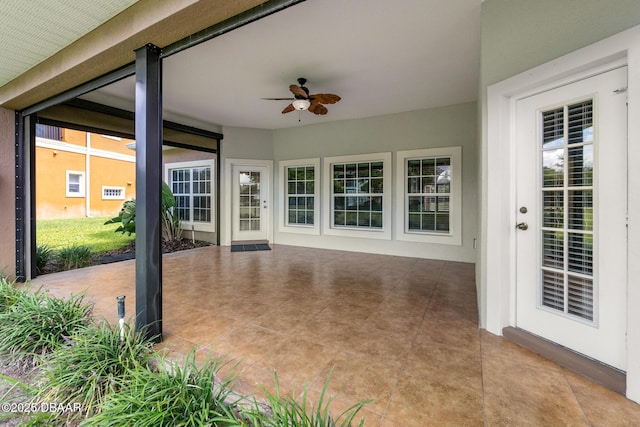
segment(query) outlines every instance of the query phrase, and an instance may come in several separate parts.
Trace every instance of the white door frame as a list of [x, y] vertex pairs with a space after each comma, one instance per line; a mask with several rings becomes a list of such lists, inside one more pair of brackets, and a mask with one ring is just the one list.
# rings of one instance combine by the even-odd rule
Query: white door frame
[[[481, 236], [482, 248], [479, 277], [482, 327], [500, 336], [504, 327], [515, 326], [515, 188], [513, 176], [515, 168], [515, 151], [512, 146], [514, 140], [515, 106], [518, 99], [563, 85], [624, 65], [628, 65], [628, 100], [637, 99], [640, 94], [640, 25], [488, 87], [487, 91], [485, 124], [486, 134], [482, 135], [482, 172]], [[629, 279], [627, 285], [628, 290], [627, 311], [627, 397], [640, 403], [640, 309], [640, 285], [637, 280]], [[629, 166], [628, 183], [628, 243], [629, 260], [627, 278], [640, 277], [640, 190], [640, 168]], [[628, 122], [628, 165], [637, 165], [640, 161], [640, 130], [631, 118]], [[628, 114], [629, 118], [640, 117], [640, 103], [629, 102]]]
[[221, 210], [221, 242], [221, 246], [230, 246], [232, 237], [232, 216], [233, 212], [232, 208], [233, 180], [232, 174], [234, 166], [259, 166], [266, 167], [268, 178], [268, 185], [267, 214], [264, 219], [268, 227], [267, 235], [270, 242], [273, 242], [273, 230], [274, 206], [273, 160], [235, 159], [228, 158], [224, 162], [224, 169], [222, 172], [224, 195], [223, 199], [224, 203]]

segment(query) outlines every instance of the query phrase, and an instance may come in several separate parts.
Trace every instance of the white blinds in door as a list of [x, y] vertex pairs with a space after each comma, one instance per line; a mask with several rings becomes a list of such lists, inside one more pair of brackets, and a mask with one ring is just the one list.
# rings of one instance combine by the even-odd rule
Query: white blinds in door
[[594, 237], [593, 176], [594, 163], [593, 100], [579, 102], [542, 112], [542, 138], [540, 151], [542, 160], [542, 246], [541, 305], [554, 310], [589, 321], [594, 321], [594, 291], [593, 258]]

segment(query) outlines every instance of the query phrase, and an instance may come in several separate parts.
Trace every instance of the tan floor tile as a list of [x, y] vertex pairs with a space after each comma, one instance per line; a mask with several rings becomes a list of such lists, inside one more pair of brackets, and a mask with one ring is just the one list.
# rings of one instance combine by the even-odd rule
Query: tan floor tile
[[566, 369], [563, 369], [564, 374], [587, 417], [590, 423], [595, 426], [636, 426], [640, 425], [640, 405], [627, 399], [621, 395]]
[[372, 359], [352, 355], [345, 353], [340, 353], [328, 363], [323, 374], [310, 385], [310, 389], [318, 393], [322, 390], [327, 377], [330, 371], [331, 376], [327, 392], [329, 396], [334, 396], [351, 404], [367, 400], [374, 400], [367, 404], [367, 410], [381, 415], [387, 406], [397, 380], [398, 369]]
[[439, 378], [471, 380], [477, 380], [480, 384], [482, 376], [482, 362], [479, 352], [464, 351], [458, 348], [453, 347], [434, 342], [420, 342], [416, 341], [413, 345], [407, 359], [405, 370], [406, 374], [418, 378], [427, 379], [436, 377]]
[[482, 384], [480, 378], [449, 378], [445, 375], [434, 377], [416, 377], [408, 374], [401, 377], [385, 415], [388, 420], [382, 425], [396, 425], [420, 427], [425, 426], [484, 426]]
[[424, 321], [421, 325], [416, 337], [416, 341], [428, 343], [433, 342], [450, 346], [461, 351], [470, 351], [479, 354], [480, 350], [480, 331], [477, 326], [470, 322], [449, 322], [431, 318]]
[[[165, 341], [156, 347], [173, 360], [181, 360], [195, 346], [199, 363], [209, 355], [223, 356], [231, 362], [221, 368], [220, 375], [233, 375], [234, 368], [239, 377], [237, 392], [258, 394], [257, 383], [273, 387], [273, 370], [277, 368], [283, 388], [301, 391], [305, 380], [309, 381], [309, 397], [317, 400], [328, 373], [335, 366], [328, 394], [337, 396], [332, 406], [334, 414], [363, 399], [376, 399], [363, 409], [367, 426], [492, 425], [640, 425], [640, 406], [500, 337], [478, 329], [477, 299], [473, 264], [275, 245], [272, 250], [252, 253], [231, 253], [228, 247], [208, 247], [163, 256], [163, 325]], [[86, 290], [86, 299], [94, 303], [94, 314], [115, 323], [117, 315], [116, 295], [126, 295], [127, 320], [135, 316], [135, 261], [124, 262], [41, 276], [33, 281], [31, 288], [42, 287], [52, 295], [63, 297]]]
[[255, 365], [263, 367], [273, 379], [273, 371], [277, 371], [279, 375], [285, 376], [297, 380], [301, 385], [306, 382], [310, 383], [317, 379], [329, 362], [335, 358], [336, 352], [333, 348], [307, 341], [298, 337], [284, 340], [281, 344], [268, 350]]
[[364, 324], [366, 327], [378, 329], [398, 335], [402, 336], [406, 339], [413, 339], [417, 333], [418, 329], [423, 321], [422, 316], [416, 312], [398, 311], [392, 312], [386, 309], [381, 310], [370, 315]]
[[518, 358], [509, 359], [499, 358], [489, 359], [484, 357], [483, 364], [485, 406], [485, 417], [489, 425], [545, 426], [550, 425], [589, 425], [588, 421], [561, 369], [548, 363], [537, 366], [530, 363], [524, 363]]
[[223, 354], [227, 354], [231, 357], [240, 361], [245, 364], [249, 365], [255, 363], [266, 351], [282, 342], [285, 338], [283, 335], [261, 327], [249, 324], [238, 324], [235, 328], [231, 330], [226, 334], [216, 339], [210, 343], [210, 347]]

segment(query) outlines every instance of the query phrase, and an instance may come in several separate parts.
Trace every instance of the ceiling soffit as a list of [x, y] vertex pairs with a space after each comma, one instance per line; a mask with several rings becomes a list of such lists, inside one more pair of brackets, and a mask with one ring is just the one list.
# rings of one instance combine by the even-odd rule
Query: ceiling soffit
[[235, 0], [231, 2], [213, 2], [209, 0], [173, 0], [169, 2], [159, 2], [155, 0], [140, 0], [124, 11], [0, 88], [0, 106], [18, 110], [35, 104], [114, 70], [134, 61], [135, 57], [134, 50], [148, 43], [163, 47], [264, 3], [266, 0]]

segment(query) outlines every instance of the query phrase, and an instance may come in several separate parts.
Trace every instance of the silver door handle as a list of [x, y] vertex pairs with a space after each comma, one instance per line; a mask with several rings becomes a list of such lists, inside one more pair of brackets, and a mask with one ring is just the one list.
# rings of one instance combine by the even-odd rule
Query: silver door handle
[[517, 228], [524, 231], [528, 229], [528, 224], [524, 222], [523, 222], [516, 224], [516, 228]]

